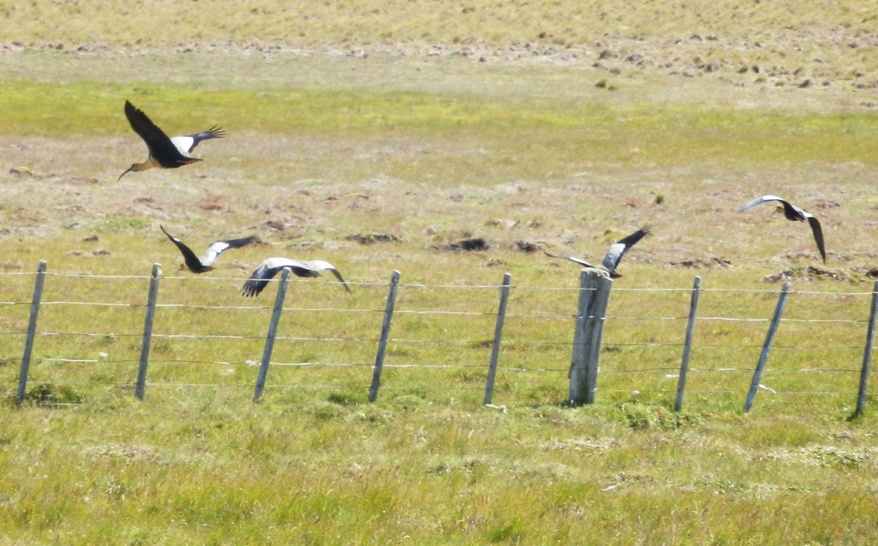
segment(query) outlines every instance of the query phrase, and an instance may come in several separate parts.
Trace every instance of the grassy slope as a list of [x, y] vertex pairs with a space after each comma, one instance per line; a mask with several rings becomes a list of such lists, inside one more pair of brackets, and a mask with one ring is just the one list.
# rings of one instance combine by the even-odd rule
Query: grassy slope
[[[531, 240], [592, 257], [632, 226], [651, 221], [657, 231], [626, 258], [624, 287], [688, 288], [694, 271], [672, 265], [683, 257], [730, 259], [734, 268], [699, 268], [708, 288], [764, 288], [763, 274], [814, 264], [814, 250], [799, 226], [733, 213], [739, 202], [768, 191], [786, 194], [824, 219], [832, 268], [855, 282], [800, 284], [842, 296], [798, 294], [790, 303], [789, 317], [862, 320], [867, 305], [870, 280], [861, 277], [872, 261], [876, 122], [870, 92], [859, 87], [875, 80], [870, 15], [860, 2], [822, 4], [650, 3], [633, 10], [624, 3], [461, 5], [412, 2], [318, 6], [294, 11], [266, 2], [243, 5], [201, 1], [182, 11], [179, 3], [153, 3], [148, 12], [126, 13], [128, 4], [34, 3], [5, 7], [26, 50], [0, 54], [0, 107], [3, 268], [14, 274], [48, 257], [51, 271], [145, 275], [156, 260], [164, 264], [163, 302], [216, 306], [241, 304], [234, 289], [266, 253], [318, 254], [335, 262], [356, 287], [351, 299], [331, 283], [296, 284], [297, 305], [380, 310], [390, 269], [401, 269], [404, 284], [493, 284], [509, 269], [517, 285], [509, 312], [568, 316], [574, 297], [555, 288], [574, 288], [576, 270], [515, 251], [515, 241]], [[35, 367], [36, 379], [73, 380], [78, 407], [3, 409], [0, 439], [0, 533], [8, 542], [123, 543], [329, 543], [569, 543], [575, 540], [622, 543], [835, 543], [872, 541], [875, 531], [876, 441], [871, 417], [848, 424], [852, 396], [793, 396], [783, 391], [851, 391], [851, 375], [787, 372], [805, 367], [856, 369], [863, 328], [820, 324], [820, 336], [850, 352], [776, 350], [766, 382], [783, 388], [776, 398], [761, 392], [753, 415], [740, 415], [742, 379], [720, 374], [695, 375], [684, 414], [671, 414], [665, 374], [633, 374], [645, 361], [675, 367], [679, 355], [624, 345], [678, 340], [679, 327], [620, 321], [608, 325], [600, 403], [587, 409], [561, 409], [567, 348], [533, 343], [568, 339], [566, 322], [510, 320], [503, 360], [525, 368], [560, 368], [556, 374], [501, 374], [496, 400], [510, 411], [480, 409], [482, 368], [417, 373], [389, 370], [383, 392], [378, 404], [364, 403], [372, 345], [285, 343], [275, 353], [279, 360], [365, 363], [355, 369], [273, 370], [269, 385], [304, 384], [312, 388], [273, 389], [259, 406], [249, 402], [254, 369], [241, 363], [258, 357], [268, 309], [236, 313], [232, 329], [225, 311], [160, 312], [159, 333], [247, 334], [254, 338], [230, 345], [159, 339], [146, 402], [137, 404], [126, 385], [137, 350], [140, 310], [93, 309], [89, 313], [58, 306], [43, 309], [41, 331], [112, 332], [101, 338], [40, 338], [38, 355], [92, 358], [101, 350], [119, 364], [74, 367], [45, 361]], [[171, 132], [222, 123], [231, 137], [198, 148], [206, 163], [178, 171], [134, 174], [115, 185], [116, 175], [145, 152], [120, 115], [122, 98], [129, 98]], [[239, 250], [211, 279], [173, 278], [175, 252], [156, 228], [160, 222], [199, 246], [212, 237], [256, 231], [270, 246]], [[763, 330], [704, 321], [695, 358], [701, 367], [751, 366]], [[48, 278], [48, 298], [140, 303], [146, 295], [143, 281]], [[401, 338], [488, 338], [491, 320], [399, 316], [393, 328]], [[401, 309], [494, 309], [496, 290], [402, 290]], [[330, 315], [313, 325], [290, 312], [290, 336], [355, 338], [375, 330], [374, 314]], [[686, 296], [617, 291], [610, 306], [613, 317], [682, 315]], [[703, 315], [768, 316], [776, 295], [715, 292], [702, 297]], [[484, 365], [485, 348], [396, 344], [390, 360]], [[486, 255], [439, 255], [430, 246], [470, 235], [484, 236], [496, 246]], [[1, 337], [4, 385], [14, 386], [21, 337]], [[3, 275], [1, 300], [28, 301], [31, 277]], [[812, 325], [788, 323], [777, 342], [790, 346], [815, 344]], [[0, 332], [21, 332], [27, 313], [25, 305], [0, 307]], [[394, 233], [401, 243], [365, 247], [344, 238], [358, 232]], [[731, 339], [756, 349], [710, 349]], [[624, 60], [634, 52], [650, 58], [645, 64]], [[64, 51], [40, 50], [46, 43], [64, 44]], [[7, 172], [24, 165], [34, 176]]]

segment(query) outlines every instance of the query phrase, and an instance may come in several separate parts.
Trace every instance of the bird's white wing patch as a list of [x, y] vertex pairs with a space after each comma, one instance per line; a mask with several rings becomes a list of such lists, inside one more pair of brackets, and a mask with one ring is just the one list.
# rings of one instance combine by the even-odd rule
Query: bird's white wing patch
[[219, 256], [219, 255], [229, 247], [228, 243], [221, 241], [219, 241], [214, 243], [206, 250], [204, 254], [199, 260], [206, 266], [211, 265]]
[[611, 271], [615, 270], [619, 263], [627, 248], [625, 244], [619, 243], [614, 243], [609, 248], [602, 262], [603, 267]]
[[175, 136], [170, 139], [171, 141], [180, 153], [185, 156], [188, 156], [191, 151], [194, 147], [195, 141], [192, 137], [188, 136]]

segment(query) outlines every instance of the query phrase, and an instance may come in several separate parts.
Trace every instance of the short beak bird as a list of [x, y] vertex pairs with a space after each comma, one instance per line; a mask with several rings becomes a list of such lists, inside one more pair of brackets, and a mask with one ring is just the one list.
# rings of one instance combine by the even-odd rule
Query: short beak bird
[[126, 100], [125, 107], [125, 114], [132, 128], [146, 143], [149, 151], [149, 156], [147, 160], [141, 163], [135, 163], [128, 169], [120, 175], [119, 180], [127, 173], [133, 171], [143, 171], [154, 167], [159, 168], [176, 168], [202, 160], [188, 155], [202, 140], [225, 137], [224, 129], [214, 126], [206, 131], [190, 135], [169, 137], [147, 117], [145, 113], [133, 106], [130, 102]]
[[246, 297], [258, 295], [267, 285], [269, 280], [284, 268], [288, 266], [297, 277], [319, 277], [321, 271], [330, 271], [344, 286], [348, 293], [352, 292], [345, 281], [333, 265], [325, 261], [319, 260], [307, 261], [291, 259], [280, 257], [271, 257], [262, 262], [253, 272], [242, 288], [242, 295]]
[[772, 195], [766, 195], [753, 200], [742, 207], [737, 212], [744, 212], [751, 208], [767, 202], [774, 201], [780, 203], [776, 210], [782, 211], [786, 219], [793, 221], [798, 221], [803, 222], [807, 220], [810, 225], [817, 246], [824, 263], [826, 262], [826, 256], [822, 229], [819, 221], [811, 214], [791, 204], [782, 198]]
[[160, 225], [161, 229], [170, 240], [178, 247], [184, 258], [185, 263], [180, 266], [180, 270], [187, 269], [191, 272], [196, 274], [203, 273], [213, 270], [212, 264], [224, 251], [230, 248], [239, 248], [257, 241], [259, 239], [255, 236], [251, 236], [244, 238], [225, 241], [218, 241], [209, 246], [202, 257], [197, 257], [191, 249], [181, 241], [170, 234]]
[[626, 252], [651, 231], [651, 226], [645, 226], [637, 231], [615, 243], [610, 246], [600, 266], [594, 266], [583, 260], [575, 257], [561, 256], [550, 254], [544, 250], [545, 254], [550, 257], [569, 260], [588, 268], [597, 268], [606, 270], [609, 274], [611, 278], [618, 278], [622, 276], [617, 272], [617, 268], [622, 258]]

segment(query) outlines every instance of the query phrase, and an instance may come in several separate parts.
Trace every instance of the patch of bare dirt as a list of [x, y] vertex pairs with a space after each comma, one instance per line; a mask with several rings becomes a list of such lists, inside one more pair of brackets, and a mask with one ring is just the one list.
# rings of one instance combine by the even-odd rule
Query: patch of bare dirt
[[526, 241], [516, 241], [515, 244], [518, 251], [528, 253], [535, 253], [540, 251], [541, 247], [537, 244], [532, 242]]
[[358, 233], [349, 235], [344, 239], [348, 240], [355, 241], [363, 245], [367, 245], [385, 242], [401, 242], [402, 240], [397, 236], [390, 234], [384, 234], [376, 233], [366, 234]]
[[489, 244], [482, 238], [470, 238], [455, 242], [442, 245], [433, 246], [434, 250], [460, 252], [458, 251], [485, 251], [490, 248]]
[[697, 269], [708, 269], [717, 267], [724, 268], [731, 267], [732, 263], [730, 260], [718, 257], [712, 257], [705, 259], [699, 258], [689, 259], [673, 262], [669, 262], [669, 265], [679, 267]]
[[813, 282], [816, 281], [831, 281], [852, 282], [851, 276], [843, 271], [824, 269], [812, 266], [808, 266], [801, 268], [797, 267], [788, 269], [773, 275], [768, 275], [763, 278], [763, 282], [771, 283], [795, 281]]

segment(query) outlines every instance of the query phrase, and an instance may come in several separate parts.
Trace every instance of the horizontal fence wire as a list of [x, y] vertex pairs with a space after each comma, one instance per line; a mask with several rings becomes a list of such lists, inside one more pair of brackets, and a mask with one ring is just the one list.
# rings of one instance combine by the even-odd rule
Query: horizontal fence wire
[[[560, 296], [556, 304], [538, 310], [516, 308], [514, 299], [506, 315], [507, 325], [501, 352], [500, 374], [558, 374], [557, 389], [563, 392], [571, 345], [570, 331], [576, 318], [573, 303], [582, 289], [575, 287], [509, 285], [513, 294], [544, 293]], [[146, 306], [144, 291], [150, 275], [104, 275], [46, 272], [47, 277], [72, 280], [73, 289], [64, 290], [68, 297], [49, 299], [39, 302], [51, 313], [83, 307], [141, 314]], [[637, 349], [682, 350], [682, 326], [689, 318], [681, 302], [679, 312], [653, 316], [613, 314], [612, 301], [605, 328], [612, 333], [613, 325], [655, 328], [681, 327], [666, 339], [604, 340], [601, 373], [609, 375], [661, 374], [666, 380], [676, 378], [680, 370], [673, 360], [667, 365], [617, 366], [617, 352]], [[256, 311], [267, 313], [271, 308], [271, 296], [241, 304], [165, 302], [155, 304], [159, 322], [151, 338], [156, 342], [251, 342], [258, 345], [266, 339], [263, 329], [250, 333], [185, 332], [190, 325], [175, 319], [173, 313]], [[427, 371], [486, 370], [487, 364], [478, 355], [490, 349], [488, 328], [481, 336], [471, 340], [446, 338], [429, 331], [421, 338], [408, 335], [391, 335], [387, 341], [396, 349], [407, 346], [460, 348], [481, 351], [467, 357], [453, 355], [460, 363], [443, 363], [426, 360], [405, 361], [391, 352], [385, 368], [398, 371], [418, 369]], [[822, 298], [852, 298], [855, 317], [790, 316], [782, 318], [782, 324], [808, 326], [848, 328], [856, 330], [855, 339], [868, 323], [865, 314], [871, 291], [841, 292], [808, 290], [789, 293], [815, 300]], [[767, 366], [770, 374], [818, 373], [855, 375], [860, 371], [854, 365], [864, 347], [842, 340], [834, 343], [775, 343], [773, 357], [784, 352], [805, 353], [848, 350], [852, 366]], [[696, 329], [696, 339], [691, 346], [696, 353], [689, 371], [696, 374], [752, 373], [753, 366], [698, 365], [699, 352], [719, 350], [756, 351], [762, 347], [760, 331], [749, 335], [753, 342], [698, 340], [699, 335], [713, 340]], [[407, 301], [393, 312], [396, 320], [428, 318], [464, 320], [495, 318], [493, 299], [484, 305], [485, 310], [456, 309], [445, 304], [454, 298], [442, 295], [442, 308], [418, 308]], [[308, 305], [283, 306], [282, 323], [306, 317], [335, 314], [351, 317], [383, 314], [378, 298], [366, 306]], [[129, 296], [132, 301], [81, 301], [74, 297], [76, 283], [93, 280], [105, 283], [137, 281], [137, 293]], [[334, 369], [371, 370], [375, 364], [368, 355], [351, 362], [315, 359], [301, 360], [272, 359], [271, 366], [280, 369]], [[283, 343], [356, 344], [367, 346], [378, 342], [377, 326], [370, 328], [369, 335], [277, 335], [276, 340]], [[41, 340], [79, 338], [105, 342], [142, 337], [137, 328], [124, 332], [67, 331], [51, 327], [35, 331]], [[501, 284], [429, 284], [400, 282], [398, 286], [400, 294], [435, 292], [464, 293], [500, 291]], [[129, 365], [135, 370], [138, 358], [87, 357], [65, 348], [70, 354], [43, 355], [42, 362], [63, 365]], [[250, 358], [179, 358], [153, 357], [151, 365], [208, 365], [258, 367], [258, 350], [253, 350]], [[769, 312], [761, 309], [752, 316], [729, 316], [713, 313], [697, 317], [697, 325], [724, 324], [761, 328], [770, 322]], [[713, 296], [764, 296], [765, 308], [769, 308], [779, 289], [700, 288], [702, 304]], [[520, 331], [533, 321], [567, 324], [554, 339], [529, 338]], [[617, 288], [612, 292], [629, 297], [691, 294], [692, 288]], [[445, 385], [405, 384], [384, 384], [381, 390], [479, 390], [483, 387], [450, 382]], [[523, 350], [556, 350], [553, 363], [518, 365], [520, 358], [502, 353]], [[241, 283], [240, 277], [161, 276], [162, 282], [197, 283], [202, 282]], [[237, 385], [156, 379], [149, 386], [216, 386], [244, 388]], [[267, 389], [344, 388], [338, 385], [300, 385], [281, 381], [267, 385]], [[351, 282], [347, 285], [379, 295], [387, 288], [387, 282]], [[694, 387], [687, 390], [688, 394], [739, 394], [747, 389], [743, 382], [739, 391]], [[849, 391], [787, 390], [774, 387], [778, 394], [842, 395]], [[0, 302], [5, 309], [32, 305], [25, 291], [19, 297]], [[511, 384], [497, 386], [500, 392], [527, 392], [534, 387]], [[34, 278], [33, 272], [0, 272], [0, 284], [4, 278]], [[119, 384], [92, 380], [78, 382], [53, 379], [51, 383], [76, 385]], [[3, 339], [20, 338], [26, 333], [8, 329], [0, 333]], [[599, 392], [626, 393], [633, 389], [598, 388]], [[640, 392], [673, 393], [671, 389], [635, 389]], [[6, 347], [0, 355], [5, 362], [14, 360]], [[339, 283], [327, 279], [323, 284], [332, 289]], [[292, 279], [288, 282], [310, 283], [316, 281]], [[100, 351], [100, 345], [88, 350]]]

